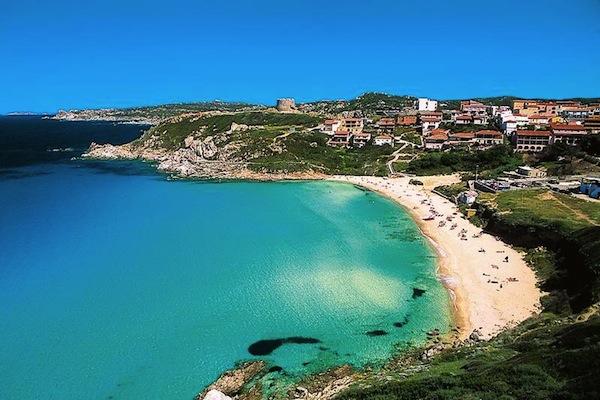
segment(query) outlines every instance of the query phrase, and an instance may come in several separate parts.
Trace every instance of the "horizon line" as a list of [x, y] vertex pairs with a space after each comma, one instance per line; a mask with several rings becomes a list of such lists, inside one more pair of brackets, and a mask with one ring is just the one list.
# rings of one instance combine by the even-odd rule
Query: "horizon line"
[[[9, 116], [13, 114], [49, 115], [62, 111], [104, 110], [122, 110], [140, 108], [146, 108], [164, 106], [213, 103], [235, 104], [236, 103], [251, 106], [275, 107], [274, 103], [268, 104], [257, 102], [252, 102], [241, 100], [231, 100], [211, 99], [209, 100], [200, 100], [157, 103], [150, 103], [120, 107], [118, 106], [104, 106], [84, 108], [59, 108], [54, 111], [8, 111], [0, 114], [3, 116]], [[556, 97], [532, 97], [509, 95], [496, 95], [453, 98], [439, 98], [427, 96], [421, 96], [410, 94], [397, 94], [380, 91], [367, 91], [350, 98], [326, 98], [300, 101], [296, 104], [305, 104], [323, 102], [352, 101], [367, 94], [376, 94], [399, 97], [426, 98], [440, 102], [451, 101], [457, 101], [473, 99], [480, 99], [509, 98], [527, 100], [553, 100], [560, 101], [580, 99], [600, 99], [600, 95], [596, 97], [584, 96]], [[296, 99], [292, 96], [283, 96], [279, 97], [275, 97], [274, 100], [285, 98]]]

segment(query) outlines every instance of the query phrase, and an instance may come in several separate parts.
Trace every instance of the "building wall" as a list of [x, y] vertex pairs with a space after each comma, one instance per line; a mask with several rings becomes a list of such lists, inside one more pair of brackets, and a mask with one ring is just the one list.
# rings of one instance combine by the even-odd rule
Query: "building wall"
[[435, 111], [437, 108], [437, 101], [428, 99], [429, 98], [419, 98], [418, 101], [418, 110], [421, 111]]

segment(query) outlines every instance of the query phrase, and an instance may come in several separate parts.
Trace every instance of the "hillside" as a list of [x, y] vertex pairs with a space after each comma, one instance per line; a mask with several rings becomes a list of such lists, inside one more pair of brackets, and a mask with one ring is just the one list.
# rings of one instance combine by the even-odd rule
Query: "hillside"
[[262, 109], [262, 106], [238, 102], [231, 102], [214, 101], [210, 102], [181, 103], [124, 108], [96, 109], [81, 110], [59, 111], [52, 119], [77, 121], [78, 120], [97, 120], [141, 123], [148, 124], [156, 124], [165, 119], [183, 114], [212, 111], [233, 111]]
[[93, 146], [86, 156], [101, 158], [137, 158], [159, 162], [159, 169], [179, 176], [219, 178], [270, 178], [265, 174], [283, 174], [296, 173], [300, 178], [305, 174], [345, 174], [382, 175], [387, 173], [385, 164], [393, 150], [390, 146], [366, 146], [361, 149], [334, 148], [327, 145], [328, 136], [312, 129], [322, 122], [322, 118], [306, 114], [293, 113], [259, 112], [220, 113], [189, 114], [171, 118], [151, 128], [140, 138], [126, 146]]
[[305, 112], [316, 112], [328, 114], [336, 114], [351, 111], [360, 111], [365, 115], [370, 115], [393, 110], [400, 111], [405, 108], [413, 107], [416, 98], [412, 96], [402, 95], [394, 95], [382, 93], [371, 92], [367, 92], [353, 99], [347, 100], [327, 100], [304, 103], [298, 107]]

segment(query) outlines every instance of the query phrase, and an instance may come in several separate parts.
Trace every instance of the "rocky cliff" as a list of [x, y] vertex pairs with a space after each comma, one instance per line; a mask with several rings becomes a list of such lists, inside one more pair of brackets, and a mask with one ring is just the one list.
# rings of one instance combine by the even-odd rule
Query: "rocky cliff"
[[[304, 168], [300, 171], [289, 171], [284, 168], [278, 170], [262, 171], [256, 166], [262, 158], [286, 152], [284, 137], [307, 124], [315, 122], [313, 117], [303, 118], [293, 117], [288, 120], [279, 116], [274, 117], [268, 113], [240, 113], [236, 114], [218, 113], [196, 113], [173, 117], [146, 131], [142, 137], [130, 143], [121, 146], [93, 144], [81, 157], [99, 159], [137, 159], [155, 162], [159, 170], [182, 178], [241, 179], [276, 179], [313, 178], [322, 175], [310, 168]], [[235, 122], [247, 120], [253, 124], [246, 124]]]

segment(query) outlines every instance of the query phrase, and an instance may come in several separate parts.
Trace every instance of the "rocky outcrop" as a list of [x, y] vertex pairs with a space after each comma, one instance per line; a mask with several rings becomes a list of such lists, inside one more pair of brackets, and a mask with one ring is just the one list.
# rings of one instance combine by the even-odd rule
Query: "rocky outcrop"
[[[263, 361], [249, 361], [241, 364], [237, 367], [224, 373], [212, 384], [196, 396], [196, 400], [206, 399], [212, 391], [214, 396], [218, 395], [217, 391], [225, 395], [224, 400], [227, 400], [227, 396], [235, 396], [239, 395], [244, 387], [253, 380], [266, 373], [266, 363]], [[218, 397], [214, 399], [219, 399]]]
[[217, 390], [212, 389], [214, 390], [211, 390], [204, 396], [203, 400], [232, 400], [232, 398], [228, 396]]
[[133, 159], [137, 158], [128, 145], [114, 146], [116, 145], [106, 144], [102, 145], [92, 142], [87, 152], [82, 155], [83, 158], [90, 158], [110, 160], [117, 159]]
[[215, 159], [218, 153], [218, 148], [214, 142], [213, 136], [209, 136], [203, 139], [196, 139], [193, 135], [189, 135], [184, 141], [184, 146], [189, 149], [193, 151], [197, 156], [203, 159], [210, 160]]

